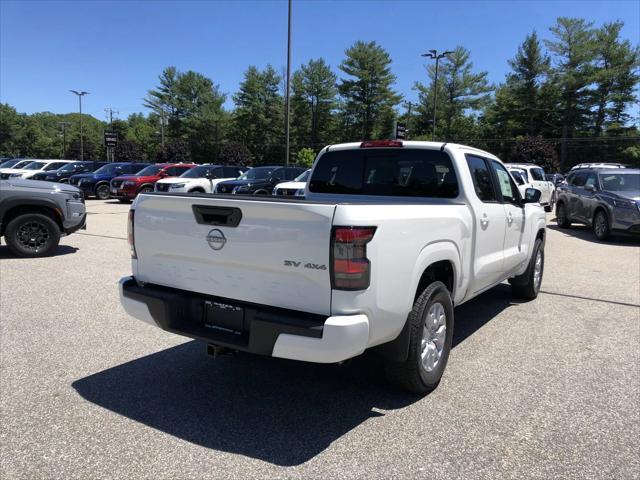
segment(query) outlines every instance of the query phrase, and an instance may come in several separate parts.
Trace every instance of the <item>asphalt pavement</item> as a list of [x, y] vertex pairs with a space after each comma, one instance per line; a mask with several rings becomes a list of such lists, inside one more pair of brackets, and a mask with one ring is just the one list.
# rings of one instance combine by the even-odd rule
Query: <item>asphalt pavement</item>
[[0, 478], [48, 479], [127, 478], [171, 479], [236, 478], [513, 478], [638, 479], [640, 472], [640, 242], [625, 238], [601, 244], [585, 227], [559, 231], [552, 221], [548, 233], [542, 294], [532, 303], [515, 303], [504, 284], [457, 308], [454, 347], [440, 388], [423, 398], [392, 390], [385, 385], [379, 360], [368, 353], [342, 366], [309, 364], [241, 354], [213, 359], [206, 356], [203, 344], [164, 332], [128, 317], [119, 305], [116, 281], [131, 271], [126, 236], [127, 204], [88, 200], [88, 230], [63, 238], [55, 256], [39, 259], [13, 259], [5, 246], [0, 246]]

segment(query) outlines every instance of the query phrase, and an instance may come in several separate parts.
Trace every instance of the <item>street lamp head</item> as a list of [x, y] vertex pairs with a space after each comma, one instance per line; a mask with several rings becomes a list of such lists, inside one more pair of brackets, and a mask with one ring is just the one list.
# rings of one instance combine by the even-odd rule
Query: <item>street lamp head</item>
[[75, 90], [69, 90], [70, 92], [75, 94], [79, 96], [81, 96], [91, 93], [86, 91], [81, 91], [79, 92]]
[[429, 51], [432, 55], [436, 55], [437, 54], [437, 50], [433, 49], [429, 50]]
[[421, 54], [422, 57], [435, 58], [435, 53], [430, 53], [436, 51], [432, 50], [428, 53]]
[[446, 51], [441, 54], [444, 56], [454, 53], [454, 51]]

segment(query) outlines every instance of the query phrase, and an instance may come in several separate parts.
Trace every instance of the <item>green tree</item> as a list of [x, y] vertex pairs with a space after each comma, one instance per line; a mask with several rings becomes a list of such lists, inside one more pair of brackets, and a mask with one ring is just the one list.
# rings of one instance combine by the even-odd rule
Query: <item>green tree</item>
[[128, 161], [139, 161], [143, 159], [143, 154], [144, 150], [141, 144], [140, 144], [134, 140], [122, 139], [117, 142], [114, 155], [115, 157], [115, 161], [121, 162]]
[[294, 142], [298, 147], [307, 146], [318, 148], [328, 143], [333, 133], [333, 111], [336, 105], [337, 90], [335, 85], [337, 77], [323, 59], [311, 60], [294, 73], [292, 80], [292, 90], [291, 107], [293, 120], [292, 125], [292, 134]]
[[345, 52], [346, 57], [338, 67], [348, 76], [339, 80], [338, 91], [342, 97], [341, 110], [341, 129], [343, 138], [352, 140], [365, 139], [389, 138], [393, 132], [393, 122], [395, 117], [394, 108], [400, 101], [402, 97], [391, 88], [397, 79], [391, 70], [391, 57], [385, 49], [373, 42], [366, 42], [358, 41]]
[[222, 145], [219, 153], [218, 160], [222, 163], [227, 165], [248, 166], [252, 165], [251, 153], [246, 146], [237, 142], [230, 142]]
[[555, 25], [550, 28], [555, 40], [545, 41], [546, 46], [555, 56], [555, 64], [553, 72], [553, 80], [561, 92], [560, 108], [562, 113], [561, 126], [561, 135], [560, 164], [563, 169], [568, 166], [568, 139], [574, 137], [577, 131], [585, 129], [590, 111], [591, 96], [587, 87], [592, 83], [593, 75], [593, 63], [595, 56], [595, 33], [591, 22], [575, 18], [559, 17]]
[[[489, 103], [490, 99], [489, 93], [494, 89], [487, 81], [487, 72], [474, 73], [469, 51], [459, 45], [455, 50], [441, 61], [438, 76], [437, 122], [436, 137], [447, 140], [458, 139], [464, 139], [477, 136], [478, 124], [472, 113], [479, 111]], [[427, 70], [430, 81], [429, 86], [417, 82], [414, 87], [418, 92], [417, 122], [416, 120], [417, 133], [425, 133], [432, 129], [434, 83], [435, 79], [435, 65], [430, 65]]]
[[297, 165], [309, 168], [311, 167], [315, 159], [316, 155], [315, 151], [311, 148], [302, 148], [296, 153], [295, 158]]
[[17, 112], [15, 108], [5, 103], [0, 103], [0, 156], [18, 156], [20, 148], [16, 141], [18, 133], [22, 126], [23, 119]]
[[249, 67], [245, 73], [238, 92], [233, 98], [236, 107], [233, 117], [233, 139], [244, 144], [250, 151], [257, 164], [268, 162], [281, 162], [284, 157], [283, 140], [283, 130], [284, 116], [283, 99], [279, 92], [280, 77], [272, 66], [268, 65], [263, 72], [253, 66]]

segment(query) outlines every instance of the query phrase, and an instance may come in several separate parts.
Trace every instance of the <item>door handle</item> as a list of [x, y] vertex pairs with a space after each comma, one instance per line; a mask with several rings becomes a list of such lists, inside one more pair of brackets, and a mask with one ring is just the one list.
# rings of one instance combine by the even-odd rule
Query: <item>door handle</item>
[[510, 226], [513, 221], [513, 216], [511, 212], [510, 211], [507, 215], [507, 222]]
[[485, 213], [484, 215], [480, 220], [481, 227], [484, 229], [486, 229], [489, 223], [489, 219], [487, 217]]

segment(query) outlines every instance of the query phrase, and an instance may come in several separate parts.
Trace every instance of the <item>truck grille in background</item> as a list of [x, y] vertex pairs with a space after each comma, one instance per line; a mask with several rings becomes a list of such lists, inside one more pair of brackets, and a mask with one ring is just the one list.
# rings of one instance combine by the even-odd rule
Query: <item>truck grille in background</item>
[[165, 183], [164, 184], [160, 183], [156, 183], [155, 188], [156, 191], [163, 192], [167, 192], [169, 189], [169, 184]]
[[114, 180], [109, 183], [111, 183], [111, 187], [115, 188], [119, 188], [122, 185], [123, 181], [121, 180]]

